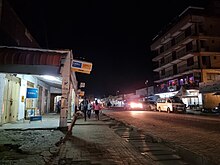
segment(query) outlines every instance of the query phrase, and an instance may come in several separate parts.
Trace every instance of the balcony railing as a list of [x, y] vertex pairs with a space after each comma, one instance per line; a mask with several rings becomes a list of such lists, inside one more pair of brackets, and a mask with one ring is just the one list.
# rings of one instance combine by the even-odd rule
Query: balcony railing
[[171, 71], [168, 71], [163, 75], [160, 76], [161, 79], [172, 76], [173, 74], [173, 70], [169, 70]]
[[181, 66], [177, 68], [177, 72], [178, 74], [181, 73], [195, 69], [199, 69], [198, 64], [198, 63], [193, 64], [195, 65], [189, 66], [184, 66], [186, 65], [182, 66]]
[[158, 53], [158, 57], [160, 55], [169, 53], [171, 50], [182, 43], [183, 43], [188, 39], [191, 37], [198, 35], [195, 31], [191, 31], [191, 33], [186, 35], [184, 34], [186, 33], [182, 33], [179, 37], [175, 39], [175, 44], [170, 44], [170, 47], [167, 47], [167, 49], [162, 51], [161, 53]]
[[166, 71], [164, 75], [160, 75], [160, 78], [158, 79], [154, 79], [157, 80], [167, 78], [173, 76], [184, 73], [185, 72], [190, 71], [194, 69], [199, 69], [198, 64], [198, 63], [193, 64], [195, 65], [189, 66], [184, 66], [186, 65], [178, 67], [177, 70], [176, 74], [175, 75], [173, 70], [167, 71]]
[[159, 68], [171, 63], [172, 62], [176, 60], [181, 58], [190, 53], [193, 53], [196, 48], [196, 46], [194, 45], [192, 50], [188, 50], [187, 52], [185, 47], [183, 50], [182, 50], [176, 53], [176, 59], [172, 59], [172, 55], [170, 55], [170, 57], [165, 59], [164, 63], [161, 64], [156, 66], [156, 67], [153, 68]]

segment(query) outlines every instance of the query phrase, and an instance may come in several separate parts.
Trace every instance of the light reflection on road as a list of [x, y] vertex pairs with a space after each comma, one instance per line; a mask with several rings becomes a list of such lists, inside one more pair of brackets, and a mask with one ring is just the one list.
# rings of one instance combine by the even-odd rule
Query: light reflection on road
[[130, 113], [132, 117], [136, 117], [141, 115], [145, 112], [143, 111], [130, 111]]

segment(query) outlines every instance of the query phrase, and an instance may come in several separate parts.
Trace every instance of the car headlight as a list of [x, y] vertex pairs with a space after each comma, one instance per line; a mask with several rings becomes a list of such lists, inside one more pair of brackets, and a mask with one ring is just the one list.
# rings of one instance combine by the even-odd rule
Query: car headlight
[[143, 108], [143, 104], [141, 103], [139, 103], [131, 102], [130, 105], [131, 108]]

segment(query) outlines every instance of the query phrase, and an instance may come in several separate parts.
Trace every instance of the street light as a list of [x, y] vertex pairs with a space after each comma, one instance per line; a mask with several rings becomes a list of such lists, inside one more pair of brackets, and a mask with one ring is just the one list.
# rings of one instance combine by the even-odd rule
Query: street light
[[146, 80], [145, 83], [146, 87], [147, 97], [148, 99], [148, 80]]
[[116, 97], [118, 95], [120, 91], [118, 91], [120, 90], [116, 91]]

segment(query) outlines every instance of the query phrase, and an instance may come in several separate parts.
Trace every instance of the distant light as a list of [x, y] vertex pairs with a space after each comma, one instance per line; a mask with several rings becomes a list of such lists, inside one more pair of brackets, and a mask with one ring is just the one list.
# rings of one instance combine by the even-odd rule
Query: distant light
[[41, 77], [46, 80], [60, 82], [61, 84], [62, 81], [57, 77], [52, 76], [48, 75], [45, 75], [41, 76]]
[[139, 103], [131, 102], [130, 105], [131, 108], [143, 108], [143, 104], [141, 103]]

